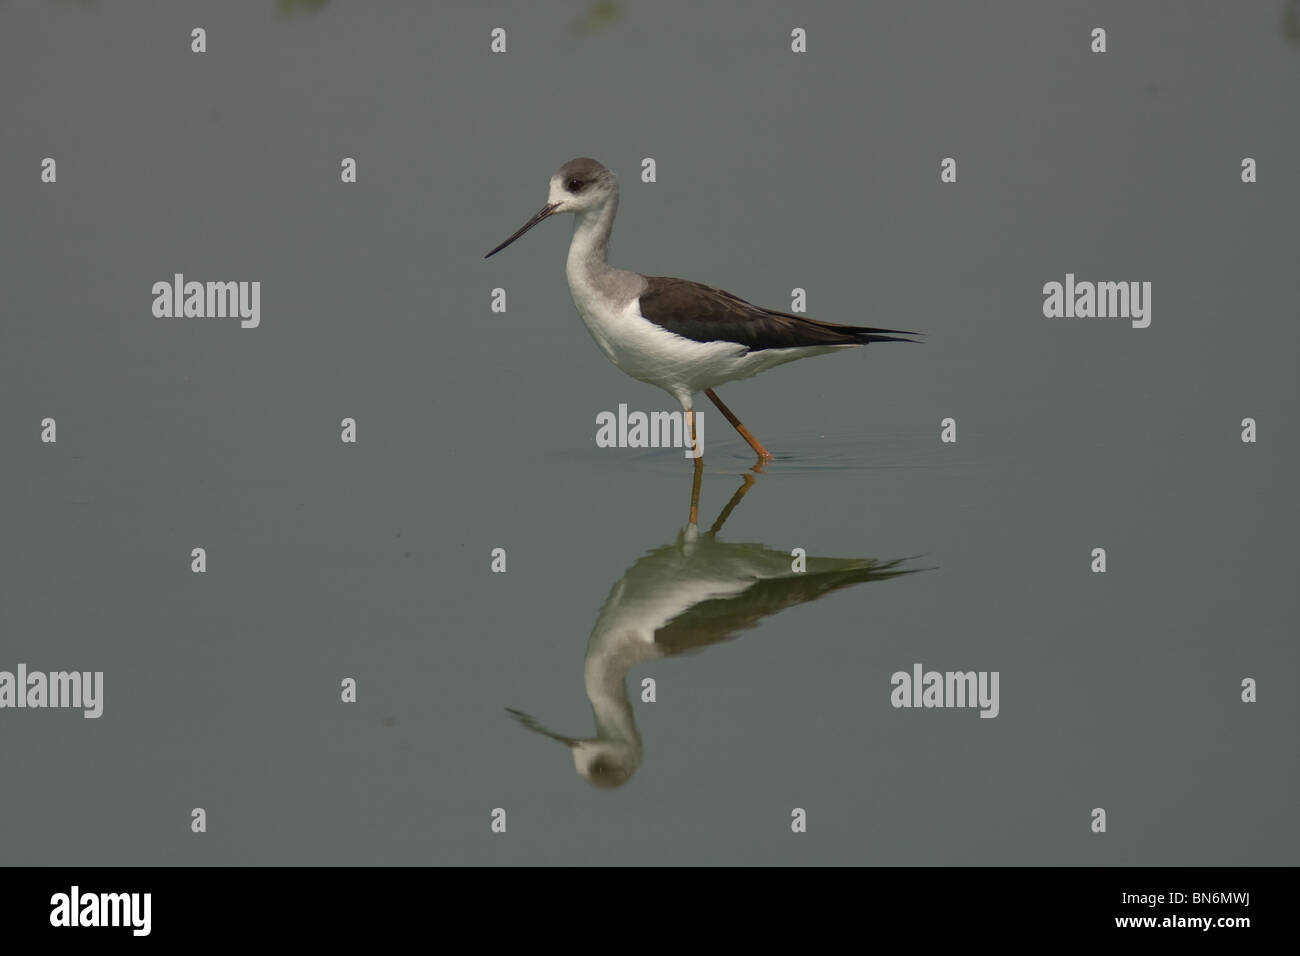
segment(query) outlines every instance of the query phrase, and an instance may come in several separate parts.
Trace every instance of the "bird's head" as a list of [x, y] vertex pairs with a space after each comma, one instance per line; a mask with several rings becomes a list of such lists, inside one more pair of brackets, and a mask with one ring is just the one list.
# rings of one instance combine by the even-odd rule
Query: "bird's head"
[[545, 219], [557, 214], [568, 213], [581, 215], [597, 211], [617, 197], [618, 189], [616, 178], [605, 166], [593, 159], [583, 157], [568, 161], [551, 177], [547, 204], [510, 237], [486, 254], [485, 259], [505, 248]]
[[637, 770], [641, 762], [642, 756], [639, 740], [629, 741], [606, 737], [590, 738], [574, 738], [558, 734], [545, 728], [529, 715], [513, 709], [507, 710], [522, 725], [532, 731], [561, 743], [570, 749], [576, 771], [592, 785], [602, 788], [614, 788], [625, 784]]

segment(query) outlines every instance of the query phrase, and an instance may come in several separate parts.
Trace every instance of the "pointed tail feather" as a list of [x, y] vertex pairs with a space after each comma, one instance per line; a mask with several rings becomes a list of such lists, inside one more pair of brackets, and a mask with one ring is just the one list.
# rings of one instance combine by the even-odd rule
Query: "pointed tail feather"
[[844, 335], [850, 342], [858, 344], [868, 344], [876, 342], [909, 342], [915, 344], [921, 344], [918, 337], [923, 337], [925, 333], [881, 328], [843, 325], [808, 319], [807, 321], [821, 327], [827, 331]]

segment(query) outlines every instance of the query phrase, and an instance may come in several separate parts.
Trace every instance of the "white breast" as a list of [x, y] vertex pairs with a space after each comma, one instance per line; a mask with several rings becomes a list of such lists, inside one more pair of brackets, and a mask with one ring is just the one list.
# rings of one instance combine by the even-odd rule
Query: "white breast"
[[689, 408], [691, 394], [721, 382], [752, 373], [740, 371], [745, 364], [746, 348], [730, 343], [703, 343], [685, 339], [645, 319], [640, 313], [638, 299], [634, 297], [620, 302], [605, 297], [580, 274], [569, 276], [570, 289], [577, 309], [593, 339], [609, 359], [628, 375], [666, 390]]

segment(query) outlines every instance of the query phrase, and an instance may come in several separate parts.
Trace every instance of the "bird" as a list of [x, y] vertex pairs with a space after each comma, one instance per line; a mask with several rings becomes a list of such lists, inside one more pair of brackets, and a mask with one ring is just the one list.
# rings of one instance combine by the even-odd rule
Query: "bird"
[[[579, 157], [566, 162], [551, 176], [547, 203], [517, 231], [485, 255], [489, 259], [549, 217], [572, 213], [576, 220], [566, 262], [566, 277], [576, 309], [599, 348], [617, 367], [635, 379], [662, 388], [681, 404], [695, 448], [694, 395], [702, 391], [755, 452], [760, 466], [774, 457], [715, 393], [716, 387], [801, 358], [879, 342], [918, 342], [920, 333], [819, 321], [803, 315], [762, 308], [724, 290], [686, 279], [645, 275], [608, 265], [607, 250], [619, 202], [618, 180], [606, 166], [591, 158]], [[702, 455], [695, 454], [695, 471], [702, 469]]]
[[507, 707], [507, 712], [525, 728], [566, 745], [579, 775], [597, 787], [610, 788], [624, 785], [642, 764], [643, 744], [626, 684], [631, 669], [660, 659], [688, 654], [737, 637], [783, 610], [858, 584], [882, 581], [929, 569], [907, 565], [913, 558], [890, 559], [806, 557], [803, 570], [794, 570], [788, 550], [751, 543], [726, 542], [717, 537], [725, 521], [756, 479], [746, 473], [740, 487], [706, 533], [692, 525], [677, 534], [676, 539], [641, 556], [612, 587], [590, 635], [583, 666], [584, 685], [597, 727], [595, 737], [574, 737], [554, 732], [524, 711]]

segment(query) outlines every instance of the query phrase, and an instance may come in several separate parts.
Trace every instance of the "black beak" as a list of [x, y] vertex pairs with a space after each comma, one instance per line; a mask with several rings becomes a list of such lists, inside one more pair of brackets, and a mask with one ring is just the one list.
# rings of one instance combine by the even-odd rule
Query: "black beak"
[[555, 213], [561, 203], [555, 202], [546, 205], [516, 232], [503, 242], [486, 254], [484, 258], [488, 258], [505, 248], [542, 221]]

